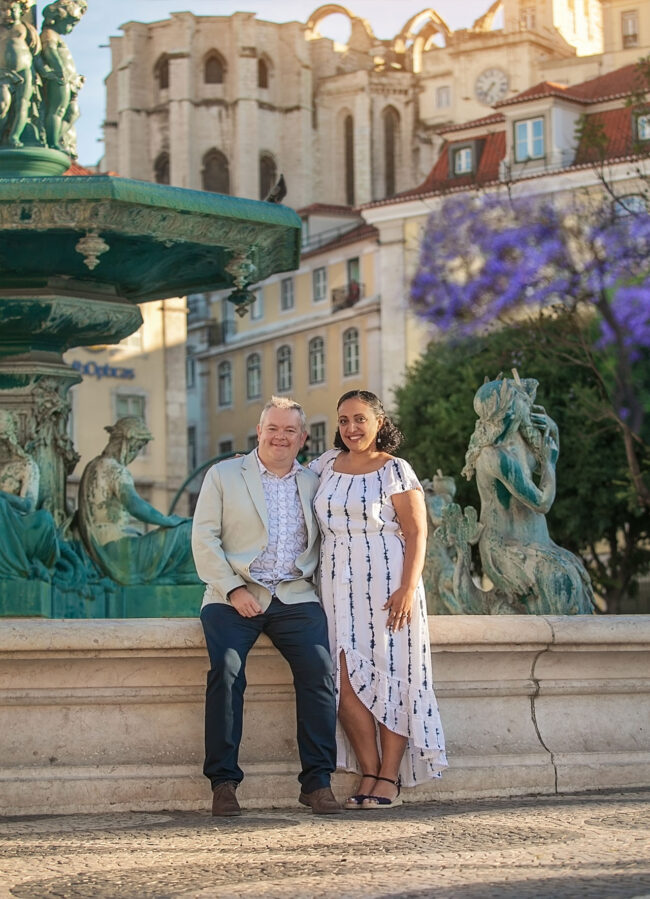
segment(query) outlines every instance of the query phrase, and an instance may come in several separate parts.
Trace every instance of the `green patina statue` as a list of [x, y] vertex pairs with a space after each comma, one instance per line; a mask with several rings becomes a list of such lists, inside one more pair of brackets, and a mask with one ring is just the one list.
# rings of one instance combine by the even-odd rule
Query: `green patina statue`
[[[82, 476], [79, 492], [78, 525], [85, 549], [104, 574], [121, 585], [156, 584], [199, 584], [191, 552], [191, 519], [175, 515], [167, 516], [157, 510], [137, 494], [132, 476], [127, 467], [152, 437], [143, 420], [137, 417], [123, 417], [107, 429], [110, 439], [102, 453], [88, 464]], [[133, 519], [148, 525], [154, 525], [158, 529], [145, 533], [133, 525]]]
[[38, 466], [32, 457], [19, 443], [14, 416], [8, 410], [0, 409], [0, 534], [0, 578], [12, 580], [21, 578], [50, 582], [59, 557], [56, 525], [50, 513], [44, 509], [37, 509], [40, 476]]
[[0, 144], [3, 149], [18, 150], [26, 146], [23, 154], [45, 149], [63, 153], [67, 157], [76, 157], [76, 134], [73, 126], [79, 115], [77, 97], [84, 80], [77, 72], [73, 58], [63, 38], [75, 27], [87, 9], [86, 0], [57, 0], [44, 8], [40, 39], [35, 26], [34, 0], [0, 0]]
[[62, 36], [71, 32], [87, 10], [86, 0], [57, 0], [43, 8], [43, 25], [41, 33], [41, 54], [37, 61], [37, 67], [43, 83], [43, 97], [42, 116], [47, 146], [64, 152], [76, 158], [76, 134], [73, 126], [79, 116], [77, 97], [85, 79], [77, 73], [73, 58]]
[[[441, 512], [442, 524], [434, 536], [448, 547], [453, 547], [456, 555], [453, 582], [454, 606], [448, 610], [477, 613], [588, 614], [593, 613], [593, 594], [588, 574], [578, 558], [552, 541], [549, 535], [545, 516], [554, 501], [556, 483], [555, 468], [559, 452], [558, 427], [541, 406], [534, 404], [538, 383], [533, 379], [520, 379], [515, 370], [513, 379], [499, 379], [485, 383], [475, 394], [474, 405], [478, 418], [468, 449], [463, 474], [469, 479], [476, 476], [481, 504], [480, 521], [472, 507], [462, 510], [455, 503], [448, 503]], [[494, 586], [490, 591], [480, 590], [470, 576], [470, 547], [477, 542], [483, 570]]]
[[34, 90], [34, 59], [40, 50], [40, 42], [36, 30], [30, 22], [23, 20], [33, 4], [33, 0], [0, 0], [0, 143], [11, 148], [19, 148], [23, 146], [21, 139], [24, 130], [32, 114], [32, 101]]

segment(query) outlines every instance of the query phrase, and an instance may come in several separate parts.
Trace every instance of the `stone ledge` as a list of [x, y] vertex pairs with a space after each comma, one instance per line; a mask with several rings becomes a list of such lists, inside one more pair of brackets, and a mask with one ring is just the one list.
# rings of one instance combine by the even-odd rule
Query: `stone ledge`
[[[209, 804], [209, 786], [201, 774], [204, 690], [207, 658], [198, 619], [61, 620], [5, 619], [0, 636], [0, 815], [203, 808]], [[443, 616], [430, 620], [434, 673], [451, 766], [442, 778], [405, 792], [406, 801], [554, 793], [644, 785], [650, 776], [650, 744], [647, 731], [650, 710], [650, 616], [564, 618]], [[241, 761], [247, 776], [239, 794], [248, 808], [296, 806], [298, 762], [295, 741], [294, 699], [289, 667], [264, 637], [249, 655], [247, 699]], [[354, 786], [354, 775], [338, 772], [334, 788], [343, 796]]]

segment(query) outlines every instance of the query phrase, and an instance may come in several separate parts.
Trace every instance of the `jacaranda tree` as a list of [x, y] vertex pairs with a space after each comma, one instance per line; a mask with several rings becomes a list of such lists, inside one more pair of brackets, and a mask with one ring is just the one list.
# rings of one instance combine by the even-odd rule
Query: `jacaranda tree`
[[[649, 458], [643, 432], [649, 399], [644, 383], [650, 357], [650, 216], [645, 212], [621, 215], [621, 206], [603, 197], [520, 199], [509, 196], [465, 194], [450, 197], [429, 219], [422, 243], [419, 269], [412, 283], [411, 301], [416, 312], [448, 336], [482, 333], [496, 322], [521, 321], [526, 315], [534, 319], [556, 307], [578, 320], [597, 319], [598, 331], [594, 344], [576, 343], [575, 335], [585, 332], [576, 327], [569, 342], [559, 341], [551, 349], [560, 364], [568, 357], [589, 367], [596, 375], [603, 404], [595, 414], [611, 419], [622, 439], [635, 502], [650, 509], [650, 490], [643, 475]], [[609, 347], [607, 367], [598, 361], [596, 350]]]

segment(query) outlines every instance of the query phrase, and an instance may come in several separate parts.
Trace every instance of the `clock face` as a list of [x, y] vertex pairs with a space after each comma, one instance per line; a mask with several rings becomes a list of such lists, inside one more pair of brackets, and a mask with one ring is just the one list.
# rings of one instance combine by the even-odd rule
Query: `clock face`
[[507, 73], [497, 67], [493, 67], [483, 71], [477, 78], [475, 84], [475, 93], [477, 98], [482, 104], [491, 106], [503, 99], [507, 95], [509, 81]]

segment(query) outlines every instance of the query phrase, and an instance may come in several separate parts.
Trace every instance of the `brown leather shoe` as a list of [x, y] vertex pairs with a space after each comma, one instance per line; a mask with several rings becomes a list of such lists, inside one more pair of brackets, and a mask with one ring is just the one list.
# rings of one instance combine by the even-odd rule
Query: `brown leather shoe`
[[334, 814], [339, 813], [343, 810], [335, 798], [330, 787], [324, 787], [308, 793], [301, 792], [299, 798], [299, 802], [304, 805], [312, 808], [313, 814]]
[[241, 815], [241, 809], [236, 796], [237, 783], [231, 781], [227, 781], [216, 785], [213, 791], [212, 816], [237, 816]]

